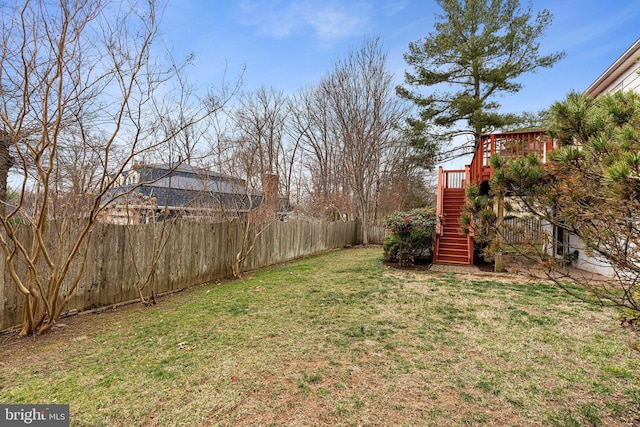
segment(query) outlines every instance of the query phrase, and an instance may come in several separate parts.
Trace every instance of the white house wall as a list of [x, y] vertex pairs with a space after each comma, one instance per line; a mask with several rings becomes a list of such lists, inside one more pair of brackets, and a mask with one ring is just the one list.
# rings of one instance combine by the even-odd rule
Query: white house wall
[[640, 76], [638, 73], [640, 70], [640, 62], [636, 62], [632, 67], [627, 70], [615, 80], [612, 83], [607, 89], [607, 92], [611, 93], [619, 91], [634, 91], [640, 94]]
[[588, 256], [586, 253], [584, 243], [576, 236], [570, 233], [569, 238], [569, 250], [572, 251], [577, 250], [579, 253], [578, 259], [574, 262], [573, 266], [582, 270], [598, 274], [609, 277], [614, 277], [615, 272], [611, 265], [605, 261], [594, 257]]

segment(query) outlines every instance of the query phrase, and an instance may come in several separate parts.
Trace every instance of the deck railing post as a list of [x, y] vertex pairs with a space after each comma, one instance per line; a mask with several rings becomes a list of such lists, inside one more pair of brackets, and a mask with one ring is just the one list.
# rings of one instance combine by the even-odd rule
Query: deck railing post
[[545, 149], [544, 154], [543, 163], [547, 163], [548, 161], [548, 153], [554, 149], [554, 140], [550, 138], [547, 138], [545, 142]]
[[484, 166], [489, 166], [490, 164], [489, 160], [492, 155], [496, 153], [496, 145], [495, 136], [493, 133], [490, 137], [490, 147], [489, 156], [487, 160], [487, 165]]

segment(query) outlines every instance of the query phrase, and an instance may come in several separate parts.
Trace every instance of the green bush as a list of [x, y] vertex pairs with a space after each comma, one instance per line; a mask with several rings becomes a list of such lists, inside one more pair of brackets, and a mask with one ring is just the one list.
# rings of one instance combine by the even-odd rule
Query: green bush
[[397, 212], [386, 217], [386, 227], [392, 233], [384, 240], [383, 247], [385, 260], [393, 262], [397, 262], [404, 266], [414, 264], [416, 259], [430, 257], [433, 253], [437, 216], [433, 210], [425, 209], [415, 209], [408, 212]]

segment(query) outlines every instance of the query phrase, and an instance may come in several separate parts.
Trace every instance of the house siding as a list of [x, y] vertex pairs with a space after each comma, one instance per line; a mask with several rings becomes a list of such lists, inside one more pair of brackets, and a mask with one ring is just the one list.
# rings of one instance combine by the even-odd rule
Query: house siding
[[640, 93], [640, 74], [637, 73], [640, 71], [640, 62], [636, 62], [633, 66], [625, 71], [625, 72], [612, 82], [612, 83], [606, 90], [607, 93], [612, 93], [620, 91], [634, 91]]

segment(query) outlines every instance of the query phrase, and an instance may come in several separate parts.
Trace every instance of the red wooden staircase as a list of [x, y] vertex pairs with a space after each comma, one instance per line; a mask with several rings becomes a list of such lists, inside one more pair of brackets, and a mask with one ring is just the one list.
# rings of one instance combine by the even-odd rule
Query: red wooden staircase
[[465, 199], [465, 189], [468, 176], [468, 170], [457, 170], [445, 171], [439, 168], [439, 177], [438, 212], [440, 219], [436, 232], [434, 256], [434, 263], [471, 265], [473, 261], [473, 236], [460, 233], [460, 218]]
[[472, 182], [478, 185], [491, 179], [493, 172], [490, 162], [491, 156], [498, 155], [512, 159], [524, 157], [531, 154], [538, 155], [546, 164], [548, 152], [556, 148], [555, 142], [547, 136], [544, 130], [530, 130], [532, 131], [512, 132], [482, 135], [476, 147], [472, 163], [463, 170], [450, 170], [444, 171], [440, 166], [438, 177], [437, 213], [440, 219], [436, 231], [434, 254], [434, 263], [472, 265], [474, 241], [472, 230], [468, 235], [464, 235], [459, 232], [461, 211], [464, 204], [466, 186]]

